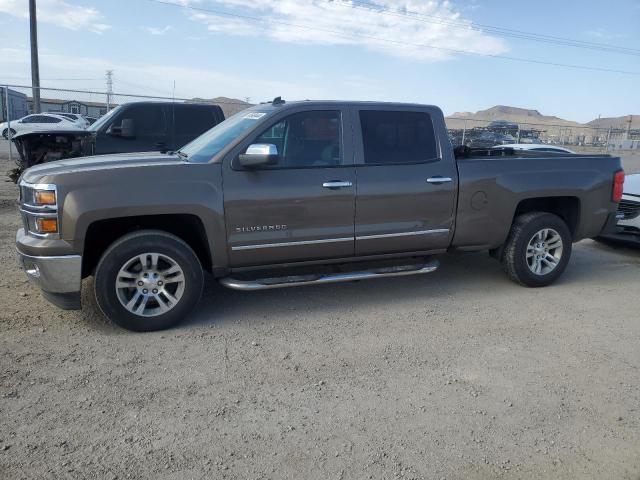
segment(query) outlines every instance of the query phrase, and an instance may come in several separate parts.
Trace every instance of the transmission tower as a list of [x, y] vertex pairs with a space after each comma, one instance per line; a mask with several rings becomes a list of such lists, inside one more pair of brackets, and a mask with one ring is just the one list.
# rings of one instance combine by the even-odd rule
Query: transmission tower
[[106, 73], [106, 78], [107, 94], [106, 99], [107, 109], [107, 113], [110, 109], [111, 101], [111, 97], [113, 93], [113, 70], [107, 70]]

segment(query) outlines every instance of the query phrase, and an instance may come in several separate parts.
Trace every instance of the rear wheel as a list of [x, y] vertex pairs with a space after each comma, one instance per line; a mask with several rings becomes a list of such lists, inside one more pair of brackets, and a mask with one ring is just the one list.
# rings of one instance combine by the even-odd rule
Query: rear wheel
[[[9, 134], [9, 129], [5, 128], [2, 133], [2, 136], [7, 140], [8, 140]], [[11, 131], [11, 135], [12, 137], [15, 136], [16, 132], [12, 127]]]
[[562, 275], [569, 261], [572, 249], [572, 236], [565, 222], [558, 216], [550, 213], [540, 212], [531, 212], [517, 217], [513, 224], [502, 255], [502, 263], [507, 274], [514, 281], [528, 287], [542, 287], [550, 284]]
[[176, 236], [160, 231], [147, 230], [126, 235], [115, 242], [106, 250], [98, 264], [95, 275], [95, 292], [97, 303], [104, 314], [115, 323], [129, 330], [138, 331], [149, 331], [165, 329], [175, 325], [185, 317], [199, 301], [203, 286], [203, 271], [197, 256], [187, 244]]

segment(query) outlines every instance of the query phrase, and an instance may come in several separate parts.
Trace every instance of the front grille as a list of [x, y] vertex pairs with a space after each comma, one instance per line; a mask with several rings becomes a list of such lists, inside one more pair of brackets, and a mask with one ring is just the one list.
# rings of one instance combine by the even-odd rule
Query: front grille
[[633, 219], [640, 216], [640, 202], [636, 202], [622, 199], [619, 204], [618, 211], [619, 217], [622, 217], [622, 219], [627, 220]]

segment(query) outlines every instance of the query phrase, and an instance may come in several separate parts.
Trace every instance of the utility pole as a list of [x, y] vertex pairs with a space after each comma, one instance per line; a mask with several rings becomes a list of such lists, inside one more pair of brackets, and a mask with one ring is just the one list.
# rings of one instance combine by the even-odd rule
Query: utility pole
[[30, 32], [31, 56], [32, 95], [33, 99], [33, 113], [40, 113], [41, 109], [40, 100], [40, 88], [39, 65], [38, 56], [37, 31], [36, 0], [29, 0]]
[[111, 100], [111, 96], [113, 93], [113, 70], [107, 70], [106, 73], [107, 96], [106, 99], [107, 109], [107, 113], [109, 112], [110, 108]]
[[465, 146], [466, 135], [467, 123], [467, 119], [465, 119], [463, 128], [461, 144], [463, 146]]

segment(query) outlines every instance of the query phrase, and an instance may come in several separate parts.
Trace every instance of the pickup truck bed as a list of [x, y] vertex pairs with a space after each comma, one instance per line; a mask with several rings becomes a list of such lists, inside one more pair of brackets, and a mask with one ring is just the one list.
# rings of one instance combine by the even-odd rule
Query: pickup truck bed
[[273, 103], [257, 105], [226, 120], [176, 152], [124, 154], [64, 160], [30, 168], [20, 178], [23, 227], [17, 234], [17, 248], [27, 273], [51, 301], [66, 308], [79, 308], [81, 279], [93, 274], [97, 301], [104, 314], [119, 324], [132, 330], [152, 330], [175, 325], [200, 298], [205, 269], [227, 287], [247, 290], [433, 272], [438, 264], [434, 256], [448, 251], [488, 251], [501, 262], [510, 279], [533, 288], [553, 283], [567, 267], [573, 241], [597, 235], [613, 226], [624, 179], [619, 157], [478, 150], [452, 150], [441, 110], [432, 106], [368, 102], [285, 102], [276, 98]]
[[[602, 198], [610, 197], [612, 172], [620, 170], [619, 159], [608, 155], [589, 155], [546, 153], [541, 156], [539, 152], [470, 149], [455, 151], [460, 180], [458, 210], [455, 235], [451, 245], [456, 249], [466, 250], [490, 249], [502, 244], [515, 216], [535, 208], [541, 211], [553, 211], [562, 215], [572, 232], [574, 241], [597, 236], [610, 219], [612, 205], [603, 205]], [[487, 208], [490, 202], [487, 192], [491, 192], [491, 207]]]

